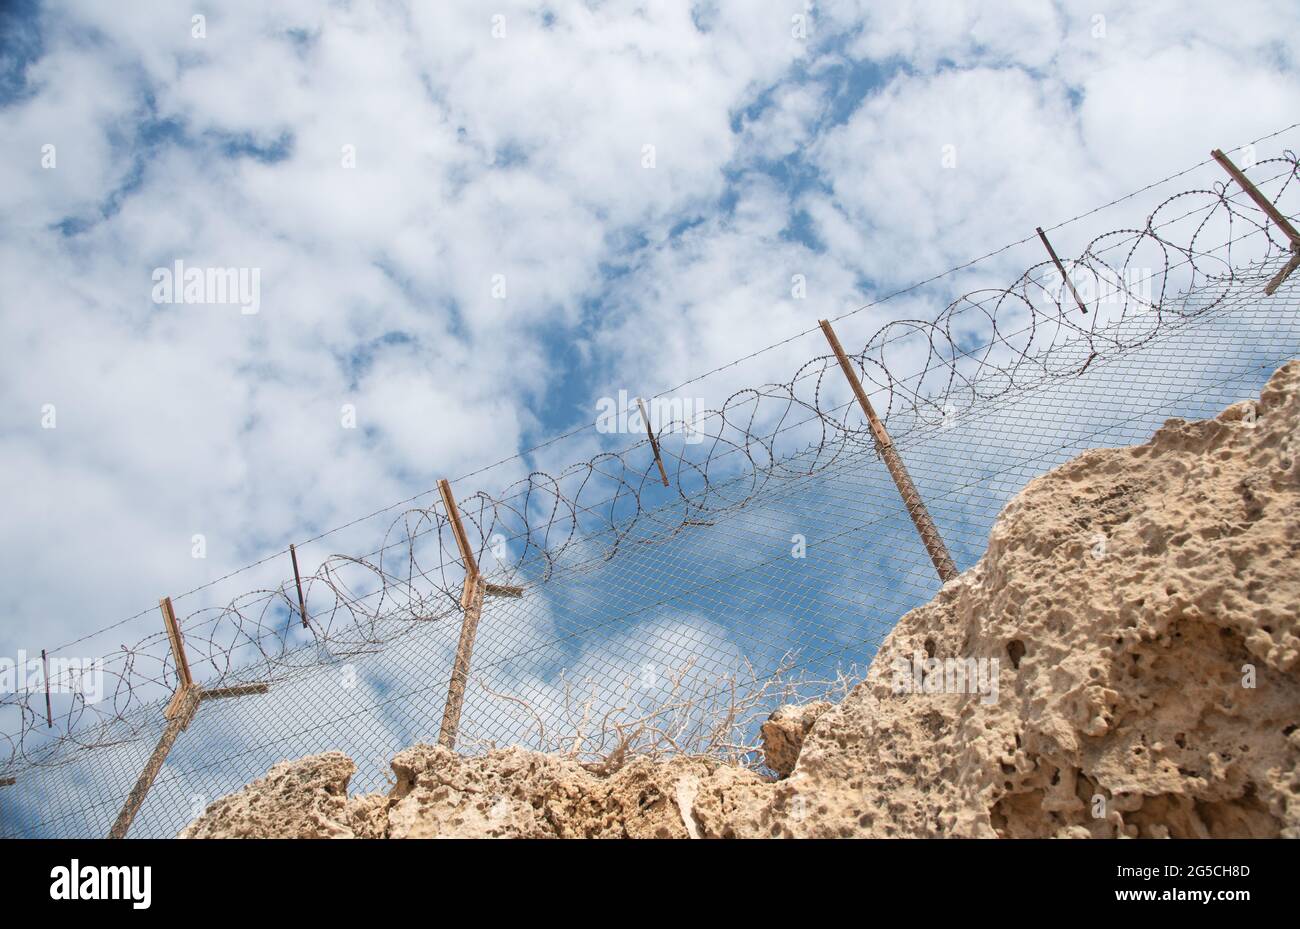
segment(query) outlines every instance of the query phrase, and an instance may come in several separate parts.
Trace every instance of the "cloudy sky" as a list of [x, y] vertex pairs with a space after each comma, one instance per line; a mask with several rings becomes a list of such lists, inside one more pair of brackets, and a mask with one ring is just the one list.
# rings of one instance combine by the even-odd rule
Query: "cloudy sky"
[[[1278, 2], [749, 3], [378, 3], [11, 3], [0, 16], [0, 310], [4, 519], [0, 526], [4, 653], [59, 645], [323, 531], [594, 421], [601, 397], [658, 393], [873, 299], [1063, 220], [1297, 120], [1300, 7]], [[184, 266], [257, 272], [257, 313], [232, 302], [159, 302], [156, 270]], [[685, 392], [715, 404], [740, 385], [785, 379], [823, 345], [805, 336]], [[590, 431], [455, 486], [461, 496], [587, 456], [610, 440]], [[1009, 281], [1042, 257], [1035, 242], [958, 276], [955, 291]], [[882, 306], [845, 324], [844, 340], [862, 342], [889, 314], [928, 315], [943, 304]], [[328, 552], [380, 541], [384, 527], [371, 522], [303, 552], [309, 572]], [[158, 626], [156, 612], [84, 649], [108, 651]], [[1088, 226], [1058, 243], [1066, 254], [1108, 226]]]

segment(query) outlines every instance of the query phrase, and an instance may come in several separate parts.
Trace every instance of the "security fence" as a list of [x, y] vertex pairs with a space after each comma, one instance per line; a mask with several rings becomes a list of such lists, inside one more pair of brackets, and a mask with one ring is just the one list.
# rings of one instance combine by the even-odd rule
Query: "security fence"
[[[900, 615], [932, 598], [941, 583], [833, 354], [808, 359], [786, 382], [739, 390], [716, 410], [652, 424], [647, 438], [552, 474], [534, 472], [499, 493], [463, 495], [457, 507], [472, 560], [487, 581], [455, 743], [460, 752], [516, 744], [596, 760], [626, 751], [705, 752], [757, 767], [756, 726], [777, 704], [824, 694], [859, 676]], [[1068, 263], [1053, 256], [1029, 269], [1011, 287], [964, 294], [931, 321], [890, 319], [850, 356], [959, 571], [977, 562], [998, 511], [1027, 481], [1088, 448], [1142, 443], [1168, 417], [1201, 418], [1257, 393], [1274, 369], [1300, 352], [1296, 278], [1279, 279], [1296, 245], [1247, 190], [1228, 180], [1163, 199], [1140, 227], [1100, 235]], [[314, 572], [220, 603], [177, 612], [195, 700], [130, 825], [131, 836], [172, 836], [212, 801], [259, 776], [278, 761], [336, 748], [357, 761], [354, 792], [385, 790], [390, 756], [411, 743], [437, 741], [462, 629], [467, 567], [445, 504], [402, 511], [373, 552], [327, 558]], [[172, 696], [185, 672], [161, 622], [157, 633], [105, 657], [103, 699], [87, 700], [75, 682], [0, 696], [0, 836], [107, 836], [176, 714]], [[1287, 214], [1300, 166], [1290, 153], [1249, 167], [1251, 182]]]

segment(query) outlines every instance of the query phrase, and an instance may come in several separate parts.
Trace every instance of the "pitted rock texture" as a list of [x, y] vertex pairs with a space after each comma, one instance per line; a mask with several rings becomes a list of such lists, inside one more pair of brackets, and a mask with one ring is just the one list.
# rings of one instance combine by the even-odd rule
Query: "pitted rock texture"
[[787, 777], [774, 781], [704, 759], [631, 760], [610, 775], [566, 759], [513, 749], [465, 759], [437, 747], [415, 746], [393, 759], [399, 782], [389, 796], [345, 800], [347, 760], [336, 752], [275, 766], [269, 775], [211, 808], [182, 835], [825, 836], [1145, 837], [1300, 836], [1300, 362], [1290, 362], [1273, 376], [1257, 401], [1238, 403], [1207, 422], [1168, 421], [1144, 446], [1089, 451], [1033, 481], [999, 514], [985, 556], [924, 606], [905, 614], [881, 647], [866, 678], [838, 706], [781, 711], [764, 727], [769, 764]]
[[[1300, 836], [1300, 628], [1300, 363], [1291, 362], [1274, 375], [1256, 403], [1238, 403], [1207, 422], [1168, 421], [1144, 446], [1090, 451], [1030, 483], [999, 515], [985, 556], [926, 605], [905, 615], [884, 643], [865, 680], [841, 705], [820, 717], [805, 741], [795, 771], [745, 831], [787, 835], [1028, 836]], [[921, 659], [998, 659], [996, 701], [976, 694], [898, 693], [896, 661], [914, 662]]]
[[818, 717], [833, 706], [825, 701], [815, 701], [807, 704], [783, 706], [777, 709], [761, 727], [761, 739], [763, 747], [765, 764], [780, 777], [786, 777], [793, 771], [805, 739]]
[[[481, 757], [462, 757], [440, 746], [420, 745], [397, 754], [392, 765], [400, 780], [389, 796], [387, 835], [393, 838], [448, 836], [688, 838], [693, 831], [711, 832], [713, 816], [702, 806], [697, 812], [694, 794], [724, 790], [713, 778], [723, 764], [706, 759], [680, 757], [659, 763], [634, 757], [612, 774], [601, 776], [576, 761], [517, 749], [498, 750]], [[760, 784], [762, 779], [750, 772], [725, 771], [724, 780], [738, 773], [741, 782]], [[679, 799], [686, 794], [690, 816], [685, 816]]]
[[512, 748], [466, 758], [437, 745], [418, 745], [396, 754], [391, 764], [398, 781], [389, 794], [346, 799], [346, 785], [354, 770], [351, 760], [335, 751], [275, 765], [267, 776], [210, 806], [180, 837], [365, 838], [499, 837], [536, 838], [606, 837], [613, 838], [686, 838], [717, 834], [728, 810], [723, 799], [734, 785], [758, 787], [765, 783], [757, 774], [705, 759], [681, 757], [658, 763], [634, 757], [612, 774], [601, 774], [575, 760]]
[[224, 797], [208, 807], [202, 816], [180, 833], [179, 838], [237, 838], [260, 837], [300, 838], [349, 838], [355, 835], [350, 820], [347, 786], [356, 769], [353, 761], [341, 752], [333, 751], [295, 761], [278, 763], [264, 776], [237, 793]]

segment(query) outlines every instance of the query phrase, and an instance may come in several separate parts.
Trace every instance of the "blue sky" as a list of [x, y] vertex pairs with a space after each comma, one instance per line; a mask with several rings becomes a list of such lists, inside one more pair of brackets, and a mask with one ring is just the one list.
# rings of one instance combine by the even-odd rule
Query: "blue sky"
[[[1212, 146], [1231, 147], [1295, 122], [1300, 52], [1295, 4], [833, 3], [779, 10], [768, 4], [507, 4], [503, 35], [480, 5], [246, 4], [212, 9], [197, 35], [192, 4], [11, 3], [0, 18], [0, 258], [6, 484], [4, 652], [69, 641], [299, 540], [594, 420], [600, 397], [656, 393], [873, 299], [1203, 159]], [[180, 260], [190, 265], [260, 269], [261, 310], [251, 316], [230, 305], [160, 305], [151, 299], [151, 274]], [[919, 298], [897, 301], [856, 318], [843, 336], [861, 341], [891, 316], [932, 317], [950, 292], [1011, 280], [1042, 257], [1031, 242]], [[822, 346], [807, 337], [685, 390], [713, 406], [741, 386], [786, 378]], [[624, 439], [587, 432], [458, 485], [459, 495], [502, 487], [532, 469], [556, 470]], [[370, 521], [302, 553], [310, 569], [330, 552], [372, 548], [384, 526]], [[93, 646], [109, 650], [158, 624], [153, 614]], [[279, 563], [220, 589], [230, 594], [280, 577]], [[1064, 231], [1058, 249], [1070, 254], [1101, 228]], [[807, 296], [791, 296], [792, 275], [807, 279]], [[41, 428], [46, 405], [57, 410], [57, 428]], [[206, 558], [193, 558], [194, 535], [205, 537]], [[343, 407], [355, 410], [356, 429], [341, 426]]]

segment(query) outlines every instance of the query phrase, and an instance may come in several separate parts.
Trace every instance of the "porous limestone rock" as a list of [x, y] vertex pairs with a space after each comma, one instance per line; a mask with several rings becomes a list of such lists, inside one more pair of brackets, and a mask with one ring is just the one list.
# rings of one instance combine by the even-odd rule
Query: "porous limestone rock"
[[764, 755], [765, 764], [780, 777], [788, 776], [795, 767], [804, 740], [818, 717], [833, 705], [825, 701], [816, 701], [806, 704], [781, 706], [761, 726], [760, 734]]
[[[1300, 361], [1276, 371], [1256, 403], [1238, 403], [1206, 422], [1171, 419], [1141, 447], [1091, 450], [1031, 482], [1000, 514], [981, 562], [944, 587], [932, 602], [905, 615], [885, 641], [864, 682], [812, 727], [792, 776], [776, 785], [760, 816], [735, 828], [746, 834], [952, 836], [1300, 836]], [[911, 693], [897, 662], [909, 669], [920, 659], [998, 659], [996, 700], [970, 693]]]
[[[612, 773], [605, 776], [572, 759], [511, 748], [466, 758], [439, 746], [419, 745], [398, 754], [392, 764], [399, 781], [389, 796], [386, 834], [391, 838], [445, 836], [686, 838], [700, 827], [694, 819], [684, 817], [679, 796], [709, 789], [711, 775], [723, 765], [713, 760], [681, 757], [658, 763], [636, 756]], [[748, 779], [759, 784], [759, 775], [743, 772]]]
[[729, 783], [762, 784], [762, 778], [752, 772], [728, 768], [714, 760], [681, 757], [658, 763], [634, 757], [611, 774], [602, 774], [572, 759], [511, 748], [467, 758], [437, 745], [416, 745], [397, 754], [391, 764], [398, 781], [389, 794], [346, 799], [346, 785], [355, 768], [342, 753], [331, 752], [275, 765], [267, 776], [214, 804], [182, 833], [180, 837], [358, 837], [381, 838], [484, 837], [596, 837], [683, 838], [701, 835], [700, 817], [690, 813], [695, 791], [716, 791], [711, 778], [718, 772]]
[[267, 774], [236, 793], [222, 798], [207, 807], [204, 813], [179, 834], [179, 838], [240, 838], [251, 837], [274, 838], [354, 838], [347, 787], [356, 769], [353, 761], [341, 752], [332, 751], [274, 765]]
[[399, 782], [388, 798], [344, 799], [351, 764], [337, 752], [274, 767], [268, 776], [212, 806], [184, 835], [910, 836], [1107, 837], [1300, 836], [1300, 361], [1276, 371], [1257, 402], [1237, 403], [1210, 421], [1170, 420], [1143, 446], [1089, 451], [1031, 482], [998, 516], [985, 556], [924, 606], [905, 614], [882, 645], [866, 678], [837, 706], [778, 712], [764, 729], [769, 766], [788, 776], [776, 781], [705, 759], [631, 760], [609, 774], [566, 759], [511, 748], [468, 759], [434, 746], [415, 746], [393, 759]]

